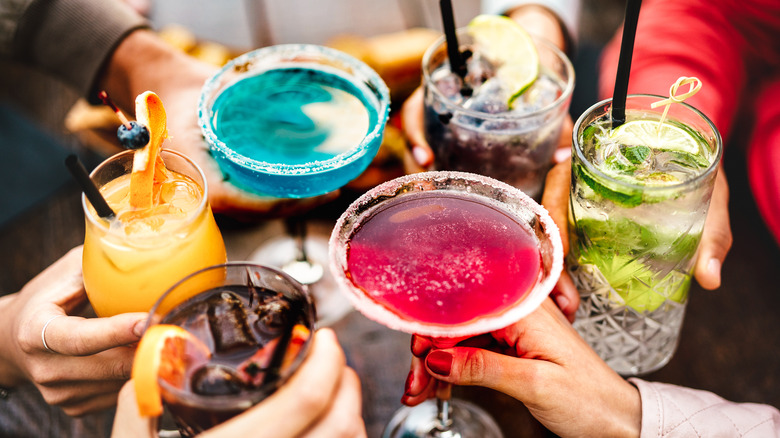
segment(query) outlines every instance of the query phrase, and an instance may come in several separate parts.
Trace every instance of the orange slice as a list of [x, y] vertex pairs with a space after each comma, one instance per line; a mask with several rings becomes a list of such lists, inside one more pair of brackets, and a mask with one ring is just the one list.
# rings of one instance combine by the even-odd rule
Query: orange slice
[[145, 332], [136, 350], [132, 372], [139, 412], [143, 416], [152, 417], [161, 415], [163, 411], [161, 393], [157, 378], [162, 378], [173, 385], [182, 387], [186, 376], [186, 370], [195, 365], [206, 362], [210, 356], [210, 349], [195, 336], [178, 326], [166, 324], [159, 324], [151, 327]]
[[138, 122], [146, 126], [150, 133], [150, 140], [148, 144], [135, 152], [131, 177], [130, 194], [130, 205], [137, 209], [151, 208], [153, 204], [153, 191], [155, 182], [162, 182], [165, 178], [165, 167], [159, 155], [163, 142], [167, 137], [167, 119], [165, 110], [161, 100], [154, 92], [147, 91], [136, 97], [136, 118]]
[[[263, 370], [268, 367], [272, 356], [276, 348], [280, 338], [277, 338], [272, 340], [259, 349], [254, 355], [242, 363], [238, 368], [238, 375], [244, 381], [254, 386], [258, 386], [262, 383], [265, 373]], [[281, 371], [287, 370], [298, 355], [303, 346], [310, 336], [310, 330], [305, 326], [301, 324], [297, 324], [293, 327], [290, 340], [281, 365]]]

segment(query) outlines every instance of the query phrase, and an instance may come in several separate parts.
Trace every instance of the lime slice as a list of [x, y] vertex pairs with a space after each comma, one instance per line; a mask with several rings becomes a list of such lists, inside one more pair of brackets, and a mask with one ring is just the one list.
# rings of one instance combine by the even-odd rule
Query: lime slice
[[513, 91], [508, 100], [509, 106], [533, 84], [539, 73], [539, 56], [531, 36], [521, 27], [508, 17], [493, 15], [480, 15], [471, 20], [467, 27], [468, 34], [473, 38], [477, 51], [491, 62], [498, 66], [495, 75]]
[[662, 123], [659, 125], [658, 121], [648, 120], [634, 120], [621, 125], [610, 134], [611, 139], [625, 146], [643, 146], [660, 151], [667, 151], [682, 152], [692, 154], [698, 154], [700, 151], [699, 141], [687, 131], [677, 126], [667, 123]]

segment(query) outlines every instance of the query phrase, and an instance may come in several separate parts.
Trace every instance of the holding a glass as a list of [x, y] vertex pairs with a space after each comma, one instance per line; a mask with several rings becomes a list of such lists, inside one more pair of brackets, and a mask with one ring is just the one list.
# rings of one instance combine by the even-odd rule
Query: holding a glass
[[667, 110], [651, 108], [652, 103], [665, 100], [659, 96], [631, 95], [626, 102], [626, 122], [613, 129], [612, 102], [608, 100], [595, 105], [577, 121], [573, 135], [570, 235], [569, 271], [580, 292], [581, 301], [574, 326], [608, 364], [623, 375], [644, 374], [660, 368], [672, 357], [682, 324], [697, 249], [703, 228], [722, 150], [720, 135], [708, 118], [694, 108], [682, 103], [671, 104]]
[[83, 202], [87, 222], [83, 258], [84, 285], [89, 299], [98, 316], [109, 316], [127, 312], [146, 312], [174, 281], [198, 269], [227, 261], [224, 244], [208, 203], [206, 180], [200, 168], [188, 158], [176, 152], [161, 149], [166, 133], [165, 122], [166, 118], [162, 103], [154, 93], [146, 92], [137, 98], [137, 116], [143, 126], [148, 126], [149, 142], [140, 149], [122, 152], [106, 160], [92, 172], [91, 178], [97, 185], [115, 215], [102, 218], [85, 196]]

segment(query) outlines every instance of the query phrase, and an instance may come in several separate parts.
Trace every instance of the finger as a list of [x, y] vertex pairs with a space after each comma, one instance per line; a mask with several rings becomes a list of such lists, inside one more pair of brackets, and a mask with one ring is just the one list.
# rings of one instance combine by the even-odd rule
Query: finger
[[[571, 154], [572, 139], [573, 123], [571, 116], [567, 115], [564, 119], [561, 129], [561, 133], [559, 139], [559, 143], [556, 152], [561, 151], [568, 151], [566, 152], [561, 152], [560, 155], [557, 155], [558, 158], [568, 155], [570, 158]], [[560, 162], [564, 160], [559, 159], [555, 162]]]
[[132, 381], [128, 381], [122, 388], [119, 393], [116, 413], [113, 424], [111, 438], [152, 438], [157, 436], [157, 417], [142, 417], [139, 413], [136, 403], [135, 391], [134, 386]]
[[569, 194], [571, 179], [571, 167], [570, 160], [556, 164], [548, 173], [545, 184], [545, 189], [542, 198], [542, 204], [548, 211], [551, 217], [559, 229], [563, 246], [564, 255], [568, 253], [569, 248], [568, 233], [568, 218]]
[[423, 394], [430, 383], [431, 378], [426, 369], [424, 363], [424, 359], [416, 357], [412, 357], [410, 371], [407, 377], [404, 387], [404, 393], [402, 400], [405, 398], [412, 398]]
[[71, 398], [61, 403], [56, 403], [64, 412], [70, 416], [77, 417], [114, 407], [117, 403], [117, 396], [125, 381], [113, 381], [110, 386], [104, 386], [104, 390], [97, 392], [91, 392], [87, 395], [83, 395]]
[[361, 388], [358, 376], [352, 369], [345, 368], [338, 388], [336, 397], [322, 420], [318, 422], [304, 434], [302, 438], [313, 438], [330, 436], [348, 438], [366, 437], [365, 426], [361, 416]]
[[[116, 347], [132, 344], [139, 340], [143, 332], [147, 316], [145, 313], [126, 313], [110, 317], [102, 318], [62, 317], [51, 320], [41, 336], [45, 336], [46, 344], [52, 351], [69, 356], [83, 356], [90, 355]], [[41, 322], [42, 329], [45, 322]]]
[[577, 309], [579, 305], [580, 299], [579, 293], [571, 278], [564, 268], [559, 279], [550, 295], [553, 299], [558, 307], [570, 322], [574, 321]]
[[[340, 383], [346, 360], [332, 330], [328, 329], [321, 329], [316, 332], [313, 344], [308, 356], [290, 379], [276, 392], [259, 404], [243, 414], [217, 426], [202, 435], [204, 437], [215, 436], [293, 437], [298, 436], [324, 415], [328, 408]], [[257, 424], [274, 424], [274, 428], [258, 431]]]
[[135, 350], [131, 347], [117, 347], [89, 356], [68, 356], [56, 354], [49, 355], [44, 359], [31, 363], [28, 372], [32, 381], [41, 386], [54, 387], [65, 384], [77, 385], [81, 382], [88, 382], [119, 380], [125, 380], [130, 377]]
[[726, 177], [721, 166], [716, 177], [715, 185], [699, 248], [699, 253], [694, 272], [697, 281], [703, 288], [708, 290], [717, 289], [721, 283], [721, 267], [731, 247], [733, 241], [728, 210], [729, 192]]
[[418, 87], [403, 104], [401, 114], [401, 123], [415, 162], [419, 166], [423, 168], [429, 167], [432, 163], [434, 158], [433, 153], [424, 136], [424, 128], [423, 113], [424, 109], [422, 88]]
[[414, 356], [419, 357], [424, 357], [430, 350], [434, 346], [430, 338], [425, 337], [417, 335], [412, 335], [411, 342], [411, 351]]
[[429, 355], [426, 361], [427, 369], [433, 374], [436, 379], [463, 386], [481, 386], [502, 392], [524, 402], [523, 388], [536, 384], [533, 378], [539, 367], [549, 363], [542, 361], [512, 357], [485, 350], [465, 347], [457, 347], [449, 350], [436, 350]]
[[67, 312], [86, 301], [86, 295], [83, 287], [82, 272], [82, 256], [83, 246], [79, 246], [72, 249], [62, 257], [45, 269], [23, 287], [21, 294], [32, 294], [31, 302], [42, 303], [53, 303], [62, 308]]
[[412, 388], [402, 396], [401, 403], [410, 406], [415, 406], [435, 396], [435, 392], [437, 380], [431, 377], [424, 364], [424, 360], [419, 358], [413, 358], [413, 362], [418, 360], [418, 363], [414, 364], [407, 380], [408, 387]]

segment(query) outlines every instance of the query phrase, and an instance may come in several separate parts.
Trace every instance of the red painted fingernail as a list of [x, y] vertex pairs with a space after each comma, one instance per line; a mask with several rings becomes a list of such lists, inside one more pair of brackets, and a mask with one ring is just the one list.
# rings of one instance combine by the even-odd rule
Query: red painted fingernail
[[413, 371], [410, 371], [405, 382], [404, 387], [404, 395], [410, 397], [414, 395], [415, 394], [411, 394], [411, 386], [414, 379], [414, 375]]
[[449, 376], [452, 366], [453, 356], [448, 352], [440, 350], [436, 350], [427, 355], [426, 363], [429, 369], [435, 373], [442, 376]]

